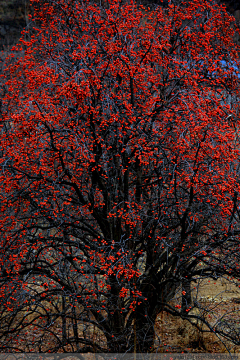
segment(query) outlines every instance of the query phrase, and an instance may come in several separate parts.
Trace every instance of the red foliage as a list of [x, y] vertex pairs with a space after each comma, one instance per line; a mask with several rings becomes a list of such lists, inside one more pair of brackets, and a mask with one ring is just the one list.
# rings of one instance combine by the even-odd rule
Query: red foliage
[[[159, 312], [164, 310], [193, 322], [197, 318], [192, 310], [199, 305], [196, 292], [191, 306], [190, 283], [208, 277], [230, 276], [236, 280], [239, 276], [239, 185], [238, 100], [239, 94], [238, 49], [233, 40], [233, 18], [211, 1], [199, 0], [179, 4], [175, 0], [165, 9], [159, 7], [146, 13], [131, 0], [123, 4], [118, 0], [108, 0], [105, 9], [86, 0], [35, 1], [34, 27], [24, 34], [12, 57], [6, 65], [3, 76], [1, 138], [1, 283], [6, 299], [11, 293], [4, 288], [12, 286], [15, 290], [14, 302], [2, 302], [2, 320], [0, 336], [11, 351], [21, 349], [20, 341], [11, 335], [15, 332], [19, 337], [40, 328], [40, 340], [25, 338], [25, 349], [33, 352], [33, 341], [38, 351], [119, 352], [131, 351], [150, 352], [154, 343], [154, 323]], [[239, 339], [222, 321], [212, 326], [209, 319], [198, 316], [211, 330], [238, 344]], [[60, 331], [53, 326], [62, 323]]]

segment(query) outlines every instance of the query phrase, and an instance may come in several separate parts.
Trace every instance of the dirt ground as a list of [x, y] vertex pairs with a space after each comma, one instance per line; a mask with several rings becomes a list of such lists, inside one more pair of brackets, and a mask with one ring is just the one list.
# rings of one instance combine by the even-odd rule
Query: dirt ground
[[[164, 353], [168, 352], [175, 353], [187, 352], [192, 353], [227, 353], [229, 349], [233, 353], [240, 353], [240, 346], [237, 346], [227, 341], [224, 345], [219, 338], [210, 332], [201, 333], [187, 321], [163, 313], [158, 316], [155, 326], [157, 334], [155, 343], [156, 351]], [[233, 284], [230, 280], [224, 279], [220, 279], [216, 281], [210, 279], [206, 279], [198, 286], [192, 283], [193, 297], [193, 303], [195, 299], [202, 306], [202, 310], [207, 316], [212, 324], [222, 317], [223, 319], [228, 317], [228, 314], [235, 319], [236, 323], [240, 323], [240, 289], [238, 285]]]
[[[197, 287], [196, 285], [195, 296], [197, 295], [198, 299], [208, 299], [208, 300], [217, 302], [222, 301], [226, 301], [230, 300], [234, 298], [239, 298], [240, 300], [240, 281], [238, 286], [234, 284], [229, 280], [225, 279], [219, 279], [215, 281], [210, 279], [205, 279], [207, 280], [202, 281], [199, 287], [198, 295], [197, 292]], [[194, 285], [195, 287], [194, 283], [192, 286], [194, 292]]]

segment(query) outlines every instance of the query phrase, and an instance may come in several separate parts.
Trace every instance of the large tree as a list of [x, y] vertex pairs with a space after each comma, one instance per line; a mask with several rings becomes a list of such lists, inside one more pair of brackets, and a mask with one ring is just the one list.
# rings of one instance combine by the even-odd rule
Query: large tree
[[202, 279], [228, 277], [235, 283], [239, 278], [239, 184], [238, 99], [239, 93], [238, 50], [233, 41], [234, 22], [224, 9], [208, 0], [172, 1], [168, 8], [156, 7], [154, 11], [146, 11], [131, 1], [107, 0], [102, 7], [87, 0], [34, 0], [35, 15], [29, 36], [24, 36], [6, 64], [2, 81], [0, 185], [1, 209], [0, 225], [1, 233], [0, 263], [1, 267], [1, 321], [0, 330], [1, 350], [104, 352], [151, 352], [155, 345], [155, 321], [161, 310], [182, 318], [236, 344], [240, 343], [236, 315], [213, 320], [208, 317], [209, 312], [196, 310], [202, 307], [197, 291], [191, 293]]

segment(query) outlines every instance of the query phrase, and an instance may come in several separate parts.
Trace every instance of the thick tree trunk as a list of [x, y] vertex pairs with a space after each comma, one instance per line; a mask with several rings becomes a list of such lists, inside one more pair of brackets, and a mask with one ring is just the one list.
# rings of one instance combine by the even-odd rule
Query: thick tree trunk
[[132, 348], [138, 353], [148, 353], [152, 351], [154, 346], [155, 334], [155, 324], [157, 313], [155, 310], [156, 308], [156, 297], [154, 300], [153, 296], [151, 299], [148, 299], [148, 310], [146, 313], [146, 304], [141, 304], [136, 307], [136, 311], [134, 312], [134, 316], [133, 327]]
[[152, 352], [154, 345], [155, 335], [155, 331], [154, 327], [156, 319], [156, 316], [150, 315], [145, 316], [145, 304], [140, 304], [136, 309], [129, 317], [127, 327], [125, 321], [122, 320], [127, 318], [125, 316], [123, 318], [121, 313], [118, 311], [112, 316], [111, 321], [111, 328], [110, 335], [107, 337], [108, 351], [112, 353], [122, 353], [126, 352], [137, 353], [148, 353]]
[[136, 332], [134, 335], [134, 347], [136, 350], [136, 352], [144, 353], [148, 353], [152, 351], [153, 351], [155, 336], [155, 331], [154, 327], [156, 319], [148, 319], [140, 317], [139, 316], [136, 320]]

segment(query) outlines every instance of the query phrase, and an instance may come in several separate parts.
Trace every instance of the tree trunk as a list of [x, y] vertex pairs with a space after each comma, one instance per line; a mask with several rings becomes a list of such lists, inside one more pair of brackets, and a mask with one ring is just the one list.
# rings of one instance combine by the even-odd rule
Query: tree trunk
[[155, 328], [154, 330], [155, 319], [150, 319], [152, 320], [146, 319], [141, 318], [143, 317], [138, 317], [136, 320], [136, 330], [135, 339], [136, 344], [135, 347], [138, 353], [148, 353], [152, 351], [153, 351], [155, 336]]
[[153, 351], [155, 336], [155, 323], [157, 314], [156, 310], [155, 301], [149, 301], [154, 299], [148, 299], [148, 311], [146, 313], [146, 304], [141, 304], [136, 307], [136, 311], [134, 313], [134, 324], [132, 341], [133, 343], [131, 348], [136, 350], [137, 353], [149, 353]]

